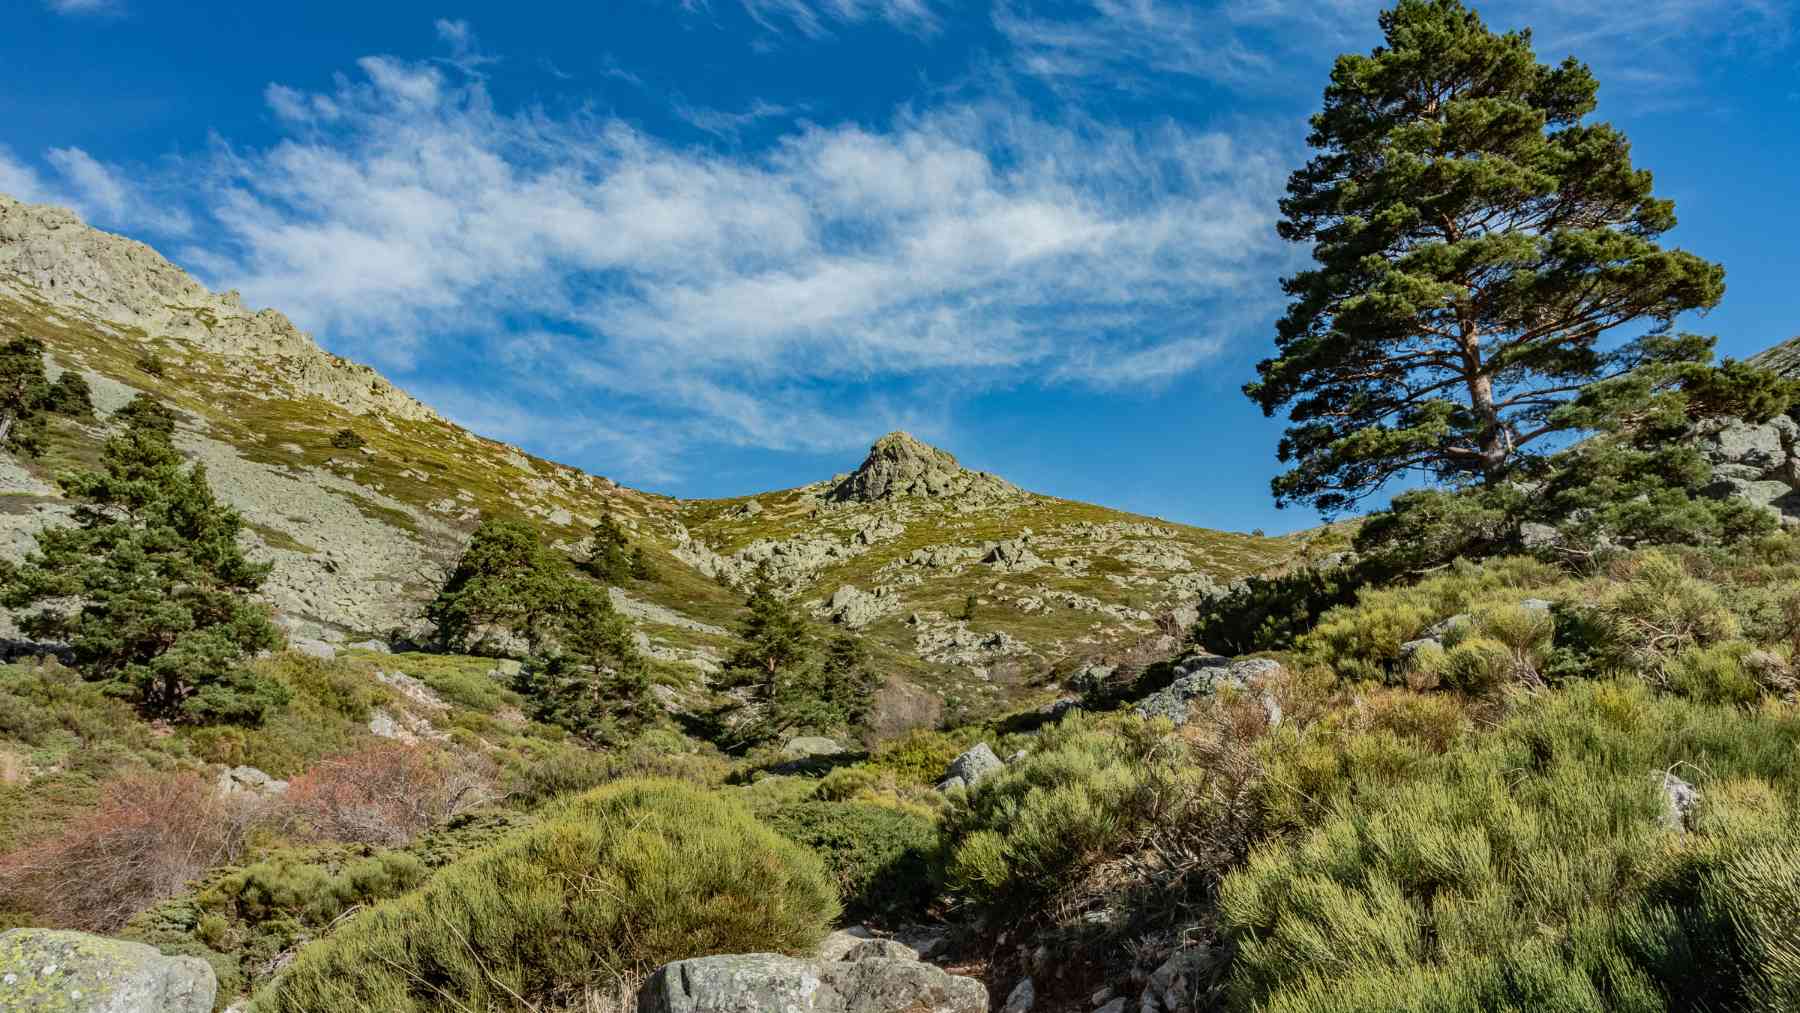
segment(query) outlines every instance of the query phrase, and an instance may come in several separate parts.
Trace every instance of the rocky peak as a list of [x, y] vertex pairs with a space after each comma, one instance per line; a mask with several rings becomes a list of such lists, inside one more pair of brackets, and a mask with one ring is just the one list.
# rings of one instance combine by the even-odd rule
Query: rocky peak
[[226, 359], [244, 361], [247, 371], [284, 380], [298, 395], [318, 397], [359, 414], [380, 411], [405, 419], [436, 418], [435, 413], [370, 368], [329, 354], [277, 310], [248, 310], [235, 291], [216, 295], [144, 243], [92, 228], [69, 210], [55, 206], [26, 204], [0, 193], [0, 295], [11, 294], [41, 301], [100, 320], [138, 328], [151, 338], [170, 338]]
[[951, 453], [927, 444], [904, 432], [893, 432], [877, 440], [862, 464], [831, 491], [831, 498], [842, 501], [873, 502], [909, 496], [940, 498], [959, 498], [971, 496], [986, 498], [1017, 494], [1017, 488], [995, 476], [963, 468]]
[[1748, 363], [1794, 378], [1800, 378], [1800, 335], [1767, 349], [1749, 358]]

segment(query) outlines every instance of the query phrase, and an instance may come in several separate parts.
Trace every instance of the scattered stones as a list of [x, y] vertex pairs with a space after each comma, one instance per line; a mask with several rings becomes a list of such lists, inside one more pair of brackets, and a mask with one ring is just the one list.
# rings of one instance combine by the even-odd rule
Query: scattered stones
[[1034, 553], [1023, 538], [1018, 538], [994, 543], [986, 549], [981, 561], [1003, 572], [1025, 572], [1047, 566], [1047, 562]]
[[769, 954], [707, 956], [664, 965], [650, 978], [638, 995], [638, 1013], [768, 1013], [782, 1011], [814, 1013], [988, 1013], [986, 988], [976, 979], [952, 975], [932, 965], [909, 959], [866, 958], [854, 961], [814, 961]]
[[205, 961], [193, 956], [166, 957], [151, 946], [78, 932], [19, 927], [0, 934], [0, 1008], [13, 1013], [211, 1013], [217, 989], [216, 975]]

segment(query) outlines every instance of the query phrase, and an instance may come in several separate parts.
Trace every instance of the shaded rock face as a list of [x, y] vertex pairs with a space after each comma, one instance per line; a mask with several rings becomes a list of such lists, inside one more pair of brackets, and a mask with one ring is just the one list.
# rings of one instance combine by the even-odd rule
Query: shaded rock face
[[870, 957], [853, 961], [815, 961], [770, 954], [752, 954], [707, 957], [674, 962], [657, 971], [638, 995], [638, 1013], [962, 1013], [987, 1013], [989, 1000], [984, 986], [974, 979], [956, 976], [917, 960]]
[[830, 498], [839, 501], [872, 502], [910, 496], [991, 500], [1019, 494], [1018, 488], [996, 477], [963, 468], [952, 454], [924, 443], [904, 432], [895, 432], [883, 437], [874, 444], [862, 465], [831, 491]]
[[211, 966], [197, 957], [166, 957], [150, 946], [71, 931], [24, 928], [0, 933], [0, 1010], [20, 1013], [211, 1013], [218, 987]]

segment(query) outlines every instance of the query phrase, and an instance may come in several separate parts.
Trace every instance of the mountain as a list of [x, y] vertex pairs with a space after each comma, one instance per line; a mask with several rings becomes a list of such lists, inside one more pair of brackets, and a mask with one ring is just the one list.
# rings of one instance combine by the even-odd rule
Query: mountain
[[1747, 362], [1774, 371], [1793, 378], [1800, 379], [1800, 335], [1750, 356]]
[[[557, 544], [575, 551], [604, 512], [621, 522], [655, 562], [658, 578], [613, 591], [650, 653], [706, 693], [704, 676], [731, 649], [745, 581], [763, 564], [820, 619], [859, 632], [894, 676], [971, 705], [1054, 691], [1039, 676], [1125, 655], [1160, 638], [1170, 616], [1232, 579], [1285, 563], [1302, 548], [1297, 540], [1220, 533], [1028, 492], [901, 432], [884, 436], [854, 471], [799, 488], [722, 500], [685, 501], [643, 492], [467, 432], [367, 367], [329, 354], [275, 309], [250, 310], [235, 292], [213, 293], [147, 245], [89, 227], [70, 211], [0, 198], [0, 333], [38, 336], [48, 347], [52, 371], [78, 369], [89, 379], [102, 416], [148, 390], [184, 413], [177, 445], [207, 470], [220, 496], [244, 513], [254, 533], [254, 554], [275, 564], [265, 592], [291, 633], [321, 641], [405, 640], [425, 633], [418, 613], [481, 516], [520, 516], [534, 521]], [[61, 420], [41, 461], [0, 461], [0, 550], [14, 558], [32, 548], [31, 531], [68, 511], [52, 481], [57, 471], [94, 460], [105, 429]]]

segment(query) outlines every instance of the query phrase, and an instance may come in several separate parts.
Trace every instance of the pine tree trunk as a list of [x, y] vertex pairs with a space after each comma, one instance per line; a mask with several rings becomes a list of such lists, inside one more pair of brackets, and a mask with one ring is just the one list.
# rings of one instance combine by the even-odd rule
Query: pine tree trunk
[[1468, 318], [1465, 310], [1459, 310], [1465, 375], [1471, 408], [1480, 423], [1478, 438], [1479, 464], [1484, 482], [1491, 487], [1502, 476], [1507, 450], [1502, 439], [1502, 430], [1494, 400], [1492, 377], [1482, 361], [1479, 330]]

